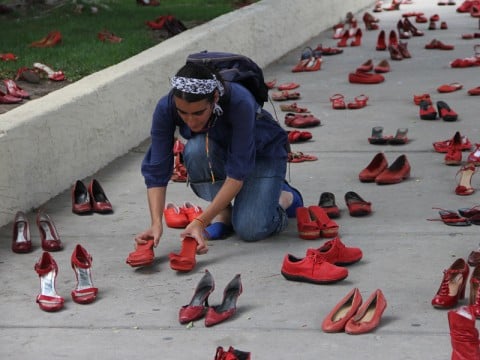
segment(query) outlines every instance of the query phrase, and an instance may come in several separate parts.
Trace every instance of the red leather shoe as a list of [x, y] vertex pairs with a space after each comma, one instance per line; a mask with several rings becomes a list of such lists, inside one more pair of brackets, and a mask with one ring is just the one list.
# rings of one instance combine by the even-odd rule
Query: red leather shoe
[[475, 191], [471, 184], [471, 179], [476, 170], [474, 164], [469, 163], [464, 166], [457, 172], [457, 177], [460, 173], [460, 179], [456, 188], [455, 189], [455, 194], [462, 196], [467, 196], [473, 194]]
[[415, 18], [415, 22], [418, 23], [424, 23], [428, 22], [428, 21], [427, 17], [422, 14], [423, 15], [417, 15]]
[[91, 266], [92, 268], [92, 257], [81, 245], [77, 244], [71, 256], [71, 264], [72, 268], [75, 273], [77, 281], [76, 288], [70, 293], [74, 302], [81, 304], [87, 304], [91, 303], [95, 300], [98, 293], [98, 288], [94, 287], [92, 277]]
[[371, 84], [375, 84], [383, 82], [385, 80], [383, 76], [379, 74], [375, 74], [359, 72], [354, 72], [356, 73], [350, 73], [348, 79], [350, 83]]
[[173, 252], [169, 254], [170, 266], [172, 270], [183, 272], [187, 272], [192, 271], [196, 264], [196, 249], [198, 244], [194, 237], [185, 237], [182, 241], [182, 246], [179, 254]]
[[209, 271], [205, 269], [205, 273], [197, 285], [197, 286], [189, 304], [181, 307], [179, 311], [179, 320], [180, 324], [185, 324], [197, 320], [201, 318], [206, 314], [208, 307], [208, 298], [215, 288], [215, 285], [213, 277]]
[[409, 39], [411, 36], [408, 26], [406, 28], [402, 20], [400, 18], [397, 23], [397, 29], [399, 36], [400, 39]]
[[334, 265], [328, 262], [314, 249], [307, 249], [305, 258], [301, 259], [287, 253], [284, 258], [281, 270], [282, 275], [288, 280], [312, 283], [317, 284], [324, 284], [333, 283], [345, 279], [348, 275], [348, 269]]
[[378, 152], [374, 157], [368, 165], [359, 174], [359, 180], [362, 182], [374, 182], [377, 176], [381, 174], [381, 173], [388, 168], [388, 162], [383, 152]]
[[341, 332], [345, 330], [345, 326], [348, 320], [353, 317], [358, 310], [361, 305], [363, 300], [360, 292], [358, 288], [354, 288], [341, 299], [324, 319], [321, 326], [323, 331], [328, 333]]
[[336, 110], [341, 109], [346, 109], [346, 105], [344, 100], [344, 96], [341, 94], [335, 94], [329, 98], [332, 104], [332, 108]]
[[301, 85], [295, 82], [286, 82], [288, 83], [283, 83], [277, 86], [278, 90], [282, 91], [287, 90], [292, 90], [297, 88]]
[[0, 92], [0, 104], [14, 104], [22, 102], [24, 100], [21, 98], [17, 97], [7, 94], [6, 94], [1, 91]]
[[30, 94], [17, 85], [13, 80], [9, 79], [4, 79], [3, 81], [5, 85], [7, 93], [8, 94], [15, 97], [20, 98], [26, 99], [30, 98]]
[[446, 102], [442, 101], [437, 101], [437, 106], [439, 117], [441, 118], [445, 121], [456, 121], [458, 117], [458, 115], [455, 111], [450, 108]]
[[251, 352], [247, 352], [236, 349], [231, 346], [230, 346], [227, 352], [221, 347], [217, 347], [215, 356], [214, 360], [251, 360], [250, 353]]
[[451, 308], [457, 305], [459, 299], [464, 299], [466, 285], [469, 273], [469, 267], [463, 258], [458, 258], [448, 269], [444, 270], [444, 275], [439, 289], [431, 302], [433, 307], [438, 308]]
[[38, 227], [40, 235], [42, 248], [45, 251], [58, 251], [63, 249], [63, 245], [59, 236], [56, 228], [54, 223], [48, 214], [41, 211], [39, 211], [36, 218], [37, 227]]
[[30, 47], [42, 47], [40, 48], [48, 47], [52, 47], [62, 42], [62, 36], [60, 32], [58, 31], [53, 31], [49, 33], [48, 32], [47, 36], [40, 40], [35, 42], [30, 43]]
[[318, 204], [327, 214], [330, 219], [338, 218], [340, 215], [340, 211], [337, 205], [336, 206], [335, 198], [334, 194], [330, 192], [323, 192], [320, 196]]
[[456, 9], [457, 12], [462, 13], [470, 12], [471, 8], [472, 7], [474, 2], [471, 0], [464, 0], [462, 4]]
[[381, 318], [387, 306], [386, 300], [381, 290], [377, 288], [370, 296], [360, 307], [355, 315], [347, 321], [345, 328], [345, 332], [349, 334], [354, 335], [370, 332], [379, 326]]
[[444, 163], [447, 165], [460, 165], [462, 161], [462, 153], [460, 149], [456, 146], [452, 145], [449, 150], [446, 154], [444, 158]]
[[365, 29], [368, 30], [377, 30], [379, 27], [377, 23], [379, 22], [379, 19], [374, 17], [373, 15], [368, 12], [365, 12], [362, 18], [363, 21], [365, 25]]
[[432, 105], [432, 104], [424, 100], [421, 100], [419, 106], [419, 113], [420, 119], [425, 120], [436, 120], [437, 118], [437, 112]]
[[374, 67], [372, 59], [369, 59], [356, 69], [357, 72], [368, 72], [372, 71]]
[[338, 234], [339, 227], [337, 223], [328, 217], [328, 216], [324, 209], [319, 206], [312, 205], [308, 207], [312, 220], [316, 221], [317, 224], [320, 229], [320, 236], [326, 238], [332, 238], [337, 236]]
[[371, 202], [367, 202], [356, 193], [352, 191], [350, 191], [345, 194], [345, 201], [348, 209], [351, 216], [358, 217], [369, 215], [372, 211], [371, 206]]
[[437, 90], [440, 93], [446, 93], [453, 92], [459, 90], [463, 88], [463, 85], [457, 82], [449, 84], [444, 84], [438, 87]]
[[451, 358], [453, 360], [461, 360], [480, 359], [480, 348], [479, 333], [476, 327], [476, 321], [473, 309], [469, 306], [462, 306], [458, 309], [448, 311], [448, 319], [450, 331], [452, 349]]
[[425, 49], [431, 49], [448, 50], [452, 50], [454, 49], [454, 45], [451, 45], [445, 44], [442, 42], [436, 39], [433, 39], [431, 42], [425, 45]]
[[469, 305], [473, 312], [476, 318], [480, 318], [480, 266], [476, 265], [474, 269], [471, 276], [470, 281], [470, 288]]
[[304, 207], [297, 207], [296, 212], [297, 226], [298, 234], [301, 239], [310, 240], [318, 239], [320, 236], [320, 229], [316, 221], [312, 219], [308, 208]]
[[381, 30], [379, 33], [377, 40], [376, 46], [376, 50], [381, 51], [386, 50], [387, 46], [386, 45], [386, 37], [385, 30]]
[[374, 68], [374, 72], [377, 73], [385, 73], [390, 72], [390, 66], [387, 60], [386, 59], [382, 59]]
[[41, 309], [45, 311], [52, 312], [62, 309], [64, 302], [64, 298], [58, 295], [55, 287], [56, 279], [58, 272], [58, 268], [57, 264], [49, 252], [43, 252], [41, 257], [34, 267], [35, 270], [40, 278], [40, 294], [37, 296], [36, 301]]
[[78, 214], [90, 214], [92, 211], [92, 206], [90, 196], [87, 188], [81, 180], [77, 180], [73, 186], [71, 191], [72, 207], [72, 212]]
[[149, 240], [144, 244], [137, 244], [135, 251], [131, 252], [126, 259], [126, 263], [132, 267], [148, 266], [152, 264], [154, 260], [154, 249], [153, 251], [154, 244], [154, 240]]
[[332, 240], [325, 242], [320, 248], [316, 249], [324, 258], [328, 262], [338, 266], [345, 266], [350, 265], [357, 262], [362, 258], [363, 254], [360, 248], [354, 247], [348, 247], [344, 245], [338, 236]]
[[404, 19], [404, 28], [409, 30], [413, 37], [414, 36], [423, 36], [424, 34], [423, 32], [417, 29], [409, 19], [408, 17]]
[[288, 141], [290, 144], [304, 142], [309, 140], [312, 138], [312, 134], [310, 133], [311, 132], [294, 130], [295, 131], [287, 131], [288, 137]]
[[209, 327], [220, 323], [226, 320], [231, 318], [236, 312], [236, 305], [238, 298], [241, 294], [243, 290], [241, 279], [241, 275], [237, 274], [227, 285], [224, 290], [222, 302], [221, 304], [217, 306], [209, 307], [205, 316], [205, 326]]
[[410, 177], [411, 168], [406, 155], [400, 155], [388, 168], [381, 173], [375, 178], [375, 182], [379, 185], [392, 184], [398, 183]]
[[479, 166], [480, 164], [480, 144], [475, 144], [475, 148], [473, 152], [472, 152], [468, 155], [467, 162], [476, 165], [474, 166]]
[[181, 211], [179, 207], [172, 203], [168, 203], [164, 210], [164, 215], [165, 221], [168, 227], [173, 228], [185, 228], [190, 222], [186, 213]]
[[22, 211], [18, 211], [15, 216], [13, 226], [13, 230], [12, 243], [11, 247], [13, 252], [18, 253], [27, 253], [32, 251], [32, 246], [30, 234], [30, 229], [28, 220], [26, 216]]
[[203, 211], [201, 207], [193, 204], [192, 203], [187, 201], [186, 203], [185, 201], [182, 207], [180, 207], [180, 212], [183, 212], [187, 217], [188, 221], [187, 225], [200, 215], [204, 212]]
[[112, 206], [99, 182], [95, 179], [92, 179], [89, 184], [88, 189], [92, 205], [92, 211], [99, 213], [105, 214], [114, 212]]

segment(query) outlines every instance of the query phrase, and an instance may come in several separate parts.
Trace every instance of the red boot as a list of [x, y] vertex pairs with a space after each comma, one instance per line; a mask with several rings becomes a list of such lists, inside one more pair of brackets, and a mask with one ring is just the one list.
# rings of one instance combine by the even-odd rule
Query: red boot
[[480, 360], [480, 343], [478, 338], [479, 334], [477, 329], [475, 327], [475, 323], [476, 319], [470, 307], [464, 306], [458, 309], [449, 311], [448, 316], [450, 330], [452, 349], [452, 360]]

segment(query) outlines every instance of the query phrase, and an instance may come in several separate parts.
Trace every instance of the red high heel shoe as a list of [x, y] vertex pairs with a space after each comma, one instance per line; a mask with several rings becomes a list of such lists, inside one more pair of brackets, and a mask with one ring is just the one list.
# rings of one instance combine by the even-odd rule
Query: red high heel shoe
[[15, 216], [13, 227], [12, 245], [11, 247], [13, 252], [18, 253], [27, 253], [32, 250], [32, 246], [30, 234], [30, 229], [28, 220], [26, 216], [22, 211], [18, 211]]
[[354, 38], [354, 39], [350, 44], [350, 46], [360, 46], [361, 44], [362, 36], [363, 34], [361, 29], [359, 28], [358, 27], [355, 33]]
[[400, 8], [401, 1], [393, 0], [390, 6], [382, 9], [389, 11], [399, 10]]
[[112, 206], [99, 182], [95, 179], [92, 179], [89, 184], [88, 189], [92, 205], [92, 211], [103, 214], [112, 213], [113, 211]]
[[199, 319], [203, 317], [206, 313], [209, 306], [208, 301], [209, 295], [214, 291], [215, 285], [213, 277], [209, 271], [205, 269], [205, 273], [197, 285], [197, 286], [189, 304], [182, 306], [179, 312], [179, 320], [180, 324], [185, 324]]
[[448, 313], [448, 319], [451, 339], [452, 351], [450, 359], [455, 360], [480, 359], [480, 348], [479, 333], [476, 327], [476, 321], [473, 308], [468, 306], [463, 306], [452, 311], [451, 309]]
[[173, 253], [173, 252], [169, 254], [170, 265], [171, 269], [178, 271], [185, 272], [192, 271], [196, 264], [196, 254], [197, 242], [194, 238], [190, 237], [185, 237], [182, 241], [182, 245], [180, 253]]
[[98, 288], [94, 287], [93, 284], [91, 269], [92, 265], [92, 257], [81, 245], [77, 244], [71, 256], [71, 265], [77, 280], [76, 288], [70, 293], [74, 302], [81, 304], [89, 304], [95, 300], [98, 292]]
[[40, 278], [40, 294], [37, 296], [36, 301], [41, 309], [45, 311], [52, 312], [60, 310], [63, 306], [64, 302], [64, 298], [58, 295], [56, 291], [55, 284], [58, 271], [58, 268], [56, 263], [52, 256], [47, 252], [44, 251], [39, 261], [35, 264], [34, 268]]
[[62, 36], [60, 32], [58, 31], [53, 31], [46, 35], [47, 36], [40, 40], [32, 43], [28, 46], [33, 47], [52, 47], [62, 42]]
[[92, 211], [92, 206], [90, 196], [87, 188], [81, 180], [77, 180], [73, 186], [71, 192], [72, 208], [72, 212], [78, 214], [90, 214]]
[[36, 221], [40, 234], [42, 249], [45, 251], [58, 251], [63, 249], [63, 245], [58, 234], [56, 227], [49, 215], [43, 212], [44, 211], [39, 211], [37, 215]]
[[8, 94], [18, 98], [22, 98], [26, 99], [30, 98], [30, 94], [17, 85], [13, 80], [9, 79], [4, 79], [3, 81], [5, 85]]
[[224, 321], [232, 317], [236, 312], [236, 305], [238, 297], [240, 296], [243, 290], [241, 279], [241, 275], [237, 274], [227, 285], [224, 290], [222, 303], [218, 306], [210, 307], [208, 309], [205, 318], [205, 326], [209, 327], [215, 325]]
[[369, 332], [377, 328], [380, 323], [381, 317], [387, 306], [386, 300], [381, 290], [378, 289], [372, 293], [365, 303], [362, 304], [355, 315], [349, 319], [345, 326], [345, 332], [349, 334], [361, 334]]
[[464, 299], [466, 285], [469, 273], [469, 267], [463, 258], [459, 258], [446, 270], [444, 270], [444, 275], [439, 289], [431, 302], [435, 308], [451, 308], [457, 305], [459, 299]]
[[389, 34], [388, 46], [392, 46], [397, 47], [398, 45], [398, 41], [397, 34], [395, 30], [391, 30]]
[[471, 185], [471, 179], [476, 170], [474, 164], [468, 163], [468, 164], [464, 166], [457, 172], [457, 177], [459, 173], [460, 174], [461, 174], [460, 180], [456, 188], [455, 187], [455, 192], [456, 194], [461, 196], [465, 196], [473, 194], [475, 190]]
[[347, 42], [349, 38], [349, 31], [347, 30], [346, 29], [343, 33], [341, 39], [340, 37], [340, 41], [337, 42], [337, 46], [340, 47], [345, 47], [347, 46]]
[[386, 50], [387, 46], [386, 45], [386, 34], [384, 30], [381, 30], [379, 34], [377, 39], [376, 50], [381, 51]]

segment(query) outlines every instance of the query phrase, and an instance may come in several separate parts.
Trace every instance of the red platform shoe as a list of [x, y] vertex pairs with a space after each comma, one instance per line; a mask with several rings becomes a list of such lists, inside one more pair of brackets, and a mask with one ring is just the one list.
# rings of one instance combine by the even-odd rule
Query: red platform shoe
[[149, 240], [144, 244], [137, 244], [136, 250], [130, 253], [126, 259], [126, 263], [132, 267], [148, 266], [152, 264], [154, 260], [154, 253], [153, 249], [154, 245], [154, 240]]
[[320, 236], [320, 229], [316, 221], [312, 219], [308, 208], [304, 207], [297, 207], [296, 212], [297, 226], [298, 234], [301, 239], [310, 240], [318, 239]]
[[444, 275], [439, 289], [431, 302], [435, 308], [451, 308], [457, 305], [459, 299], [463, 299], [465, 296], [465, 290], [470, 268], [463, 258], [459, 258], [446, 270], [444, 270]]

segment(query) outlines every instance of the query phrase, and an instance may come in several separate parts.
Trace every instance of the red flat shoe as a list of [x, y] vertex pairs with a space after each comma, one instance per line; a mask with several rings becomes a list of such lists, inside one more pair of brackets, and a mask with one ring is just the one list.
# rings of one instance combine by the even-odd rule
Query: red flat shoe
[[455, 194], [462, 196], [467, 196], [472, 194], [476, 191], [471, 185], [471, 179], [474, 174], [476, 170], [474, 164], [469, 163], [464, 166], [457, 172], [457, 177], [460, 173], [460, 180], [455, 190]]
[[332, 219], [340, 217], [340, 211], [337, 205], [336, 206], [335, 198], [334, 194], [330, 192], [323, 192], [320, 196], [318, 204], [318, 206], [322, 208], [327, 214], [330, 219]]
[[377, 73], [385, 73], [390, 72], [390, 66], [387, 60], [386, 59], [382, 59], [374, 68], [374, 72]]
[[192, 222], [193, 220], [203, 213], [203, 211], [201, 207], [193, 204], [187, 201], [186, 203], [185, 201], [182, 207], [180, 207], [180, 212], [184, 213], [187, 217], [188, 221], [188, 223]]
[[78, 214], [90, 214], [92, 211], [92, 206], [90, 196], [87, 188], [81, 180], [77, 180], [73, 186], [71, 191], [72, 207], [72, 212]]
[[[429, 221], [442, 221], [445, 225], [452, 226], [469, 226], [472, 224], [468, 218], [461, 216], [457, 212], [450, 210], [439, 209], [439, 212], [440, 219], [426, 219]], [[439, 208], [432, 208], [434, 209], [438, 209]]]
[[325, 210], [319, 206], [312, 205], [308, 207], [309, 212], [312, 220], [316, 222], [320, 230], [320, 236], [326, 238], [335, 238], [338, 234], [339, 226], [336, 222], [329, 218]]
[[112, 206], [99, 182], [95, 179], [92, 179], [89, 184], [88, 189], [92, 205], [92, 211], [103, 214], [106, 214], [114, 212]]
[[189, 304], [181, 307], [179, 311], [179, 320], [180, 324], [186, 324], [192, 321], [198, 320], [203, 317], [206, 313], [209, 306], [208, 303], [208, 298], [215, 288], [215, 283], [213, 277], [209, 271], [205, 269], [205, 273], [197, 285], [193, 295]]
[[446, 93], [453, 92], [459, 90], [463, 88], [463, 85], [457, 82], [449, 84], [444, 84], [438, 87], [437, 90], [440, 93]]
[[368, 165], [367, 167], [362, 170], [359, 174], [359, 180], [362, 182], [374, 182], [377, 176], [381, 174], [385, 170], [388, 168], [388, 162], [383, 152], [378, 152], [374, 157]]
[[379, 326], [381, 317], [387, 306], [386, 300], [381, 290], [377, 288], [370, 296], [360, 307], [355, 315], [347, 321], [345, 328], [345, 332], [349, 334], [354, 335], [370, 332]]
[[301, 97], [300, 93], [296, 92], [293, 92], [286, 90], [278, 92], [274, 92], [271, 94], [272, 100], [276, 101], [295, 100], [300, 98]]
[[344, 100], [344, 96], [341, 94], [335, 94], [329, 98], [332, 104], [332, 108], [335, 109], [346, 109], [346, 105]]
[[428, 20], [426, 16], [422, 15], [417, 15], [415, 18], [415, 22], [418, 23], [424, 23], [428, 22]]
[[377, 84], [382, 82], [385, 80], [383, 76], [379, 74], [364, 73], [360, 72], [356, 72], [354, 73], [350, 73], [348, 79], [350, 83], [371, 84]]
[[356, 69], [357, 72], [368, 72], [372, 71], [374, 66], [373, 64], [373, 60], [371, 59], [369, 59]]
[[314, 52], [318, 52], [323, 56], [328, 56], [335, 55], [343, 53], [343, 49], [341, 49], [333, 47], [323, 47], [320, 43], [314, 50]]
[[348, 269], [334, 265], [328, 262], [314, 249], [307, 249], [306, 256], [303, 258], [298, 258], [290, 254], [285, 255], [282, 265], [281, 272], [286, 280], [304, 282], [318, 284], [324, 284], [333, 283], [345, 279], [348, 275]]
[[365, 107], [367, 104], [368, 98], [369, 100], [368, 96], [362, 94], [354, 98], [354, 102], [351, 102], [347, 104], [348, 109], [359, 109]]
[[455, 111], [451, 109], [447, 103], [443, 101], [437, 101], [437, 106], [439, 117], [443, 119], [445, 121], [455, 121], [458, 119], [458, 115]]
[[406, 155], [400, 155], [392, 164], [375, 178], [375, 182], [379, 185], [392, 184], [399, 183], [409, 178], [410, 174], [411, 168]]
[[363, 254], [360, 248], [354, 247], [348, 247], [344, 245], [338, 236], [332, 240], [325, 242], [320, 248], [316, 249], [324, 258], [328, 262], [338, 266], [345, 266], [350, 265], [357, 262], [361, 260]]
[[382, 126], [372, 127], [372, 133], [371, 137], [367, 138], [370, 144], [379, 145], [384, 145], [388, 143], [388, 142], [392, 137], [391, 135], [387, 136], [383, 136], [383, 128]]
[[13, 226], [13, 230], [12, 243], [11, 247], [13, 252], [18, 253], [27, 253], [32, 251], [32, 246], [30, 234], [30, 229], [28, 220], [26, 216], [22, 211], [18, 211], [15, 216]]
[[425, 49], [431, 49], [448, 50], [452, 50], [454, 49], [454, 45], [451, 45], [445, 44], [439, 40], [433, 39], [431, 42], [425, 45]]
[[179, 254], [173, 252], [169, 254], [170, 266], [172, 270], [183, 272], [187, 272], [192, 271], [196, 264], [196, 259], [195, 257], [196, 253], [196, 249], [198, 244], [195, 238], [189, 237], [185, 237], [182, 241], [182, 246]]
[[131, 252], [126, 259], [126, 263], [132, 267], [148, 266], [152, 264], [154, 260], [154, 249], [153, 251], [154, 244], [154, 240], [149, 240], [144, 244], [137, 244], [135, 251]]
[[313, 127], [317, 126], [321, 124], [320, 120], [314, 116], [310, 114], [301, 114], [287, 113], [285, 116], [285, 125], [296, 128], [302, 128]]
[[296, 209], [297, 227], [299, 238], [306, 240], [312, 240], [320, 238], [320, 229], [316, 221], [312, 219], [308, 208], [304, 207], [299, 207]]
[[181, 211], [179, 207], [172, 203], [168, 203], [163, 211], [165, 220], [167, 226], [171, 228], [185, 228], [190, 222], [186, 213]]
[[345, 194], [345, 201], [348, 209], [351, 216], [358, 217], [369, 215], [372, 211], [371, 206], [371, 202], [367, 202], [356, 193], [352, 191], [350, 191]]
[[63, 245], [59, 236], [55, 225], [49, 215], [41, 211], [39, 211], [36, 218], [37, 227], [38, 227], [40, 235], [42, 249], [45, 251], [58, 251], [63, 249]]
[[353, 317], [358, 310], [362, 303], [362, 297], [358, 288], [354, 288], [341, 299], [324, 319], [321, 326], [323, 331], [328, 333], [339, 332], [344, 331], [345, 326], [348, 320]]
[[386, 50], [387, 46], [386, 45], [386, 35], [384, 30], [380, 30], [379, 34], [377, 39], [376, 50], [381, 51]]
[[311, 132], [294, 130], [295, 131], [287, 131], [288, 137], [288, 142], [291, 143], [298, 143], [307, 141], [311, 139], [313, 134], [309, 133]]
[[40, 278], [40, 294], [37, 296], [36, 301], [41, 309], [48, 312], [52, 312], [57, 311], [63, 308], [64, 298], [57, 294], [55, 286], [57, 274], [58, 274], [58, 268], [57, 264], [49, 252], [44, 251], [39, 261], [35, 264], [34, 268]]
[[475, 96], [480, 95], [480, 86], [478, 87], [476, 87], [468, 90], [468, 94], [472, 96]]
[[288, 82], [290, 83], [285, 83], [278, 85], [278, 90], [282, 91], [285, 90], [292, 90], [298, 88], [300, 85], [298, 83], [292, 82]]
[[414, 95], [413, 97], [413, 101], [416, 106], [420, 105], [420, 102], [423, 101], [427, 102], [427, 104], [432, 104], [431, 98], [429, 94], [421, 94], [419, 95]]
[[287, 162], [296, 163], [298, 163], [308, 161], [314, 161], [318, 160], [318, 157], [312, 155], [306, 154], [302, 152], [289, 152], [288, 155]]
[[457, 305], [458, 301], [465, 298], [465, 290], [469, 273], [469, 267], [463, 258], [459, 258], [446, 270], [444, 270], [444, 275], [441, 283], [436, 295], [434, 297], [431, 302], [433, 307], [438, 308], [451, 308]]
[[46, 65], [41, 63], [34, 63], [33, 66], [34, 68], [39, 70], [45, 73], [50, 80], [57, 81], [61, 81], [65, 80], [65, 75], [62, 70], [55, 71]]
[[77, 280], [76, 288], [70, 293], [74, 302], [81, 304], [88, 304], [95, 301], [99, 289], [93, 286], [92, 274], [91, 270], [92, 264], [92, 257], [81, 245], [77, 244], [71, 256], [71, 265]]
[[421, 100], [419, 106], [419, 113], [420, 119], [425, 120], [436, 120], [437, 118], [437, 112], [432, 105], [432, 104], [424, 100]]
[[28, 46], [33, 47], [42, 47], [40, 48], [48, 47], [52, 47], [57, 45], [61, 43], [62, 41], [62, 36], [60, 32], [58, 31], [53, 31], [46, 35], [47, 36], [40, 40], [35, 42], [33, 42]]
[[243, 288], [241, 280], [241, 275], [237, 274], [227, 285], [224, 290], [222, 302], [221, 304], [217, 306], [209, 307], [205, 316], [205, 326], [209, 327], [220, 323], [226, 320], [231, 318], [235, 314], [237, 309], [236, 304], [239, 296], [242, 294]]

